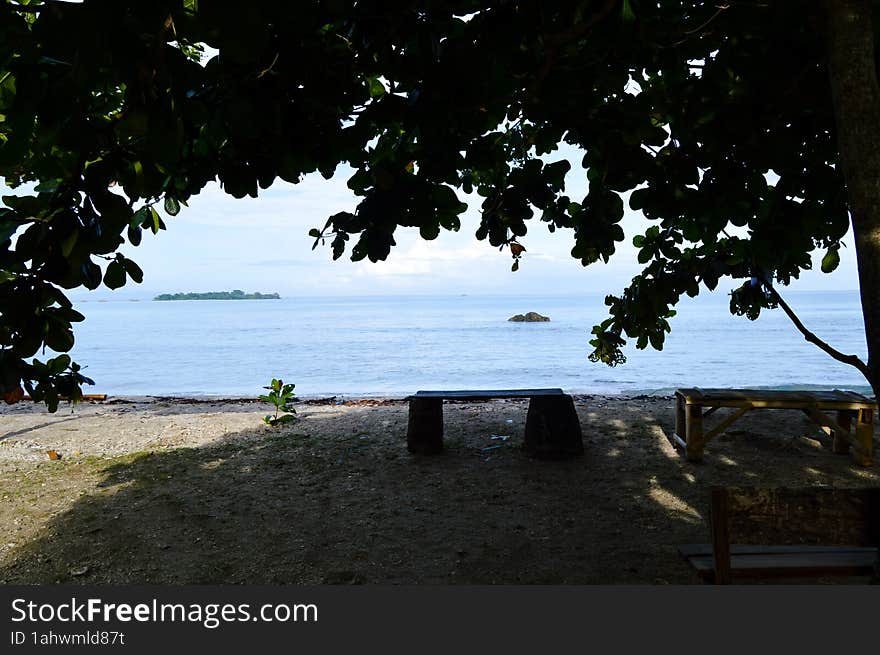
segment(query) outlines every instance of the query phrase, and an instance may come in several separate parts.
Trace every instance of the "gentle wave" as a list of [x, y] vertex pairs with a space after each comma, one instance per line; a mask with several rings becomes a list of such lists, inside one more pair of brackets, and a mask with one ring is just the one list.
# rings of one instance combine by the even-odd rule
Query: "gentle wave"
[[[680, 386], [842, 389], [870, 390], [856, 370], [833, 360], [803, 339], [781, 311], [765, 312], [755, 323], [729, 314], [725, 295], [684, 300], [678, 308], [664, 351], [626, 349], [628, 363], [614, 368], [588, 361], [590, 329], [606, 316], [602, 296], [578, 297], [418, 297], [294, 298], [271, 301], [90, 302], [80, 306], [88, 319], [76, 328], [77, 341], [73, 354], [98, 384], [91, 391], [122, 395], [256, 395], [272, 376], [294, 382], [299, 396], [357, 395], [402, 396], [428, 388], [500, 388], [559, 386], [573, 393], [630, 393], [670, 390]], [[866, 346], [857, 292], [792, 293], [789, 300], [807, 326], [841, 350], [865, 356]], [[551, 323], [508, 323], [508, 316], [534, 310], [551, 317]]]

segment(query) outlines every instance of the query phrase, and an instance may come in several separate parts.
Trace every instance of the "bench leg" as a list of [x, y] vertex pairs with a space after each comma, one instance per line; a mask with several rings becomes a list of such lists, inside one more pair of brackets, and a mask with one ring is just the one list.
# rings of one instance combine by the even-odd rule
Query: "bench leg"
[[853, 418], [857, 418], [858, 411], [848, 410], [839, 410], [836, 416], [838, 425], [846, 431], [842, 433], [833, 429], [829, 429], [832, 439], [832, 452], [839, 454], [848, 454], [850, 450], [850, 433], [852, 429]]
[[674, 434], [684, 441], [686, 433], [686, 423], [685, 402], [683, 398], [677, 394], [675, 396], [676, 405], [675, 410], [675, 429]]
[[855, 448], [851, 448], [851, 454], [854, 461], [858, 464], [864, 466], [872, 466], [873, 460], [874, 413], [872, 409], [860, 409], [858, 412], [855, 431], [855, 440], [859, 446]]
[[568, 395], [561, 396], [535, 396], [530, 399], [526, 422], [524, 448], [527, 455], [542, 459], [559, 459], [582, 456], [584, 452], [581, 428], [572, 397]]
[[703, 415], [702, 406], [692, 404], [688, 404], [685, 409], [686, 435], [686, 460], [693, 462], [697, 462], [702, 461], [704, 443], [703, 440]]
[[442, 398], [410, 398], [409, 403], [409, 412], [407, 436], [407, 446], [409, 451], [416, 454], [430, 455], [442, 452], [443, 448], [443, 431]]

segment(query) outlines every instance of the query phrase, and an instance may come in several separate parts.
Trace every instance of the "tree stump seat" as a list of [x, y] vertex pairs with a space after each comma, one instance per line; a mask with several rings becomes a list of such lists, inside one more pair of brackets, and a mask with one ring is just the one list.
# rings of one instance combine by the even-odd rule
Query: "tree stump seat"
[[560, 459], [583, 455], [582, 433], [572, 397], [558, 388], [545, 389], [426, 391], [419, 391], [409, 398], [409, 413], [407, 437], [408, 450], [413, 453], [427, 455], [437, 454], [443, 451], [443, 400], [530, 399], [526, 422], [524, 448], [530, 456], [543, 459]]

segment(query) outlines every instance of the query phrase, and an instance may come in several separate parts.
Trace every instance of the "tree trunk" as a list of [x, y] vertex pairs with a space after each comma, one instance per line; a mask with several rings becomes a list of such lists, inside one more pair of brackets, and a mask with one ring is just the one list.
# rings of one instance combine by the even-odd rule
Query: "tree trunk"
[[824, 0], [827, 20], [826, 45], [838, 143], [839, 159], [845, 179], [857, 255], [862, 309], [867, 340], [869, 381], [876, 397], [880, 398], [880, 289], [880, 90], [877, 79], [871, 0]]

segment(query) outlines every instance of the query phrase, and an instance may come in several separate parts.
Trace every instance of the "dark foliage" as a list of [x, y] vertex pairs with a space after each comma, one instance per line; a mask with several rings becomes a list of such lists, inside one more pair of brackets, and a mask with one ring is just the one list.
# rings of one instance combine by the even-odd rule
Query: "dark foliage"
[[[356, 169], [348, 184], [361, 200], [352, 210], [331, 216], [310, 234], [337, 258], [383, 260], [389, 256], [397, 227], [417, 227], [425, 240], [460, 227], [461, 190], [482, 197], [478, 238], [509, 251], [519, 267], [529, 226], [572, 232], [572, 256], [586, 265], [610, 258], [625, 235], [620, 226], [625, 202], [655, 223], [634, 241], [645, 268], [620, 295], [606, 298], [610, 317], [593, 330], [592, 359], [614, 364], [624, 361], [621, 348], [629, 337], [640, 347], [662, 348], [676, 301], [714, 287], [724, 275], [748, 281], [731, 297], [731, 311], [753, 318], [774, 302], [766, 284], [786, 284], [810, 266], [810, 252], [825, 248], [824, 272], [836, 268], [840, 241], [848, 228], [847, 199], [838, 157], [819, 7], [810, 3], [582, 1], [422, 0], [407, 3], [359, 2], [224, 3], [206, 0], [89, 0], [79, 3], [6, 1], [0, 4], [0, 172], [7, 184], [38, 183], [30, 194], [5, 198], [0, 215], [0, 391], [13, 397], [23, 384], [35, 399], [76, 398], [82, 377], [67, 356], [28, 362], [45, 347], [63, 354], [73, 346], [72, 323], [82, 320], [62, 290], [141, 282], [143, 273], [116, 249], [166, 228], [156, 206], [172, 217], [212, 179], [233, 197], [256, 196], [278, 178], [295, 183], [316, 170], [329, 179], [342, 161]], [[583, 199], [565, 196], [564, 179], [571, 164], [552, 155], [564, 143], [583, 149], [590, 189]], [[200, 64], [202, 43], [219, 52]]]

